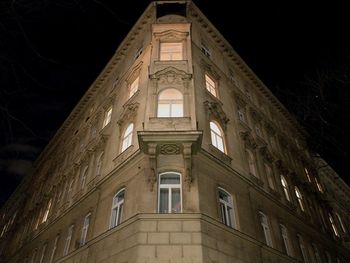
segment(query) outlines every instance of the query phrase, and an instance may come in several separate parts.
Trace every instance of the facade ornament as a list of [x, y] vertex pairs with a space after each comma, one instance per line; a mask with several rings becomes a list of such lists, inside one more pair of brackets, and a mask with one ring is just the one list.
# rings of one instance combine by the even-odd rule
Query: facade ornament
[[268, 149], [267, 146], [264, 146], [260, 148], [260, 152], [264, 159], [269, 162], [272, 163], [274, 160], [272, 155]]
[[234, 98], [238, 107], [241, 108], [245, 108], [247, 104], [246, 100], [239, 94], [236, 91], [234, 94]]
[[192, 143], [183, 143], [183, 153], [185, 168], [185, 177], [184, 179], [185, 185], [188, 191], [190, 191], [190, 188], [193, 181], [192, 172], [192, 151], [191, 149]]
[[240, 135], [243, 141], [244, 141], [245, 147], [249, 149], [254, 149], [252, 150], [256, 149], [257, 145], [257, 144], [254, 139], [251, 135], [249, 131], [243, 131], [245, 132], [240, 132]]
[[163, 144], [158, 148], [160, 148], [159, 152], [161, 153], [159, 154], [168, 155], [173, 155], [180, 154], [180, 146], [177, 144]]
[[150, 79], [157, 80], [162, 84], [174, 84], [181, 85], [192, 78], [192, 74], [189, 74], [184, 71], [183, 71], [171, 66], [170, 66], [166, 68], [158, 71], [150, 76]]
[[206, 110], [208, 114], [208, 116], [209, 118], [211, 114], [215, 119], [220, 121], [220, 124], [222, 124], [224, 129], [226, 130], [227, 122], [228, 124], [229, 120], [226, 115], [222, 108], [222, 106], [219, 102], [215, 102], [205, 101], [204, 104]]
[[277, 168], [283, 175], [287, 175], [289, 172], [287, 168], [285, 166], [282, 160], [280, 159], [278, 160], [276, 160], [275, 163]]
[[254, 122], [256, 123], [260, 123], [262, 119], [262, 118], [261, 114], [251, 107], [249, 108], [251, 115], [251, 116]]
[[213, 77], [216, 81], [220, 80], [220, 76], [214, 69], [212, 65], [207, 62], [203, 59], [201, 59], [200, 62], [200, 66]]
[[117, 123], [121, 126], [122, 126], [125, 121], [129, 120], [134, 116], [135, 116], [137, 111], [139, 107], [139, 103], [138, 102], [134, 102], [134, 103], [131, 102], [126, 104], [123, 107], [123, 111], [120, 118]]
[[157, 179], [157, 160], [156, 156], [157, 144], [155, 143], [149, 143], [148, 146], [148, 151], [150, 164], [150, 168], [149, 172], [147, 176], [147, 182], [149, 186], [151, 192], [153, 192], [155, 183], [156, 183]]

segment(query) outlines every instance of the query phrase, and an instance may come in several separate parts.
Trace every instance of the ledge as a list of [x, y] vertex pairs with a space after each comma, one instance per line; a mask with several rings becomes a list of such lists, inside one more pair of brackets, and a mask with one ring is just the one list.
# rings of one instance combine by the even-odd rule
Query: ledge
[[209, 150], [210, 154], [211, 154], [221, 161], [228, 165], [231, 165], [232, 158], [230, 157], [225, 153], [221, 151], [211, 144], [209, 144]]

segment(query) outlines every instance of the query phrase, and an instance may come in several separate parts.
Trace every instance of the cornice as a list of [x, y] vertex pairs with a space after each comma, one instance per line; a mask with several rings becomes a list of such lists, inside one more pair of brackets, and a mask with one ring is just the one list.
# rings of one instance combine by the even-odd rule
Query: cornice
[[230, 44], [209, 21], [205, 16], [192, 1], [189, 7], [188, 15], [195, 19], [208, 34], [218, 46], [224, 56], [228, 57], [236, 68], [240, 69], [247, 79], [251, 81], [265, 97], [267, 97], [270, 101], [282, 114], [292, 125], [299, 133], [300, 137], [304, 137], [308, 134], [304, 129], [289, 112], [284, 106], [272, 93], [243, 60], [236, 52]]

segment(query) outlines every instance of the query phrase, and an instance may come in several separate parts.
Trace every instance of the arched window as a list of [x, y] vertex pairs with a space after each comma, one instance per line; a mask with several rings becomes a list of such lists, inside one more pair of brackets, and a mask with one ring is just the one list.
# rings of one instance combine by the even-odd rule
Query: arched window
[[338, 230], [336, 226], [333, 218], [331, 214], [329, 213], [328, 215], [330, 223], [331, 223], [332, 229], [335, 235], [339, 237], [340, 236]]
[[249, 172], [253, 175], [257, 177], [256, 167], [256, 163], [255, 158], [252, 152], [248, 150], [247, 151], [248, 162], [249, 168]]
[[132, 122], [131, 124], [129, 124], [124, 133], [122, 143], [122, 147], [121, 152], [125, 151], [128, 147], [130, 147], [132, 143], [132, 136], [134, 125]]
[[295, 192], [299, 206], [302, 211], [306, 211], [305, 210], [303, 202], [303, 197], [300, 191], [296, 186], [295, 188]]
[[315, 177], [315, 181], [319, 192], [323, 193], [324, 191], [322, 186], [317, 178], [318, 177]]
[[262, 227], [264, 234], [266, 245], [273, 247], [273, 245], [272, 240], [270, 227], [268, 218], [263, 212], [259, 211], [260, 223]]
[[275, 189], [275, 182], [273, 176], [274, 176], [273, 173], [272, 169], [270, 165], [265, 163], [265, 165], [264, 163], [267, 178], [269, 187], [272, 189]]
[[181, 190], [181, 176], [179, 173], [171, 172], [161, 173], [159, 180], [159, 188], [158, 197], [159, 195], [158, 209], [159, 213], [181, 213], [182, 209]]
[[183, 96], [181, 92], [176, 89], [171, 88], [163, 90], [159, 95], [158, 98], [158, 112], [157, 116], [160, 117], [183, 117]]
[[224, 224], [230, 227], [236, 228], [237, 227], [236, 223], [234, 210], [232, 196], [223, 189], [219, 188], [219, 199], [221, 215], [221, 219]]
[[46, 222], [48, 218], [48, 216], [50, 212], [52, 201], [52, 199], [49, 200], [47, 205], [42, 219], [42, 223]]
[[81, 190], [83, 190], [85, 186], [87, 177], [88, 170], [88, 166], [86, 166], [83, 171], [81, 177]]
[[102, 163], [104, 152], [102, 152], [98, 157], [96, 163], [96, 176], [99, 176], [101, 174], [102, 164]]
[[289, 238], [288, 231], [286, 227], [284, 225], [280, 224], [281, 232], [282, 237], [284, 245], [287, 255], [292, 256], [291, 250], [291, 246]]
[[122, 219], [123, 212], [124, 200], [125, 189], [122, 189], [114, 196], [112, 206], [111, 217], [110, 228], [112, 228], [120, 224]]
[[85, 244], [86, 242], [87, 235], [90, 223], [91, 217], [91, 213], [89, 213], [85, 216], [83, 226], [81, 231], [81, 235], [80, 244], [81, 246]]
[[221, 127], [219, 126], [214, 122], [210, 122], [211, 138], [212, 145], [216, 147], [218, 149], [223, 152], [225, 152], [224, 145], [223, 133]]
[[291, 201], [290, 198], [289, 190], [287, 181], [283, 175], [281, 175], [281, 183], [283, 188], [284, 194], [287, 200], [290, 201]]

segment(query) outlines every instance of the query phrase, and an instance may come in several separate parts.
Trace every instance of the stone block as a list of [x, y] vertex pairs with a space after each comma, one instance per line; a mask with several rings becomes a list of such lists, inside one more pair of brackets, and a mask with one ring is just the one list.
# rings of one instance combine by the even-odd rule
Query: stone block
[[140, 232], [156, 232], [157, 230], [157, 223], [158, 222], [154, 221], [143, 220], [138, 223], [138, 227], [137, 227]]
[[183, 231], [188, 232], [199, 232], [201, 230], [200, 221], [183, 221]]
[[148, 233], [148, 243], [151, 244], [169, 244], [169, 233]]
[[202, 246], [198, 245], [184, 245], [183, 248], [183, 254], [185, 258], [202, 258]]
[[180, 232], [181, 230], [181, 221], [158, 221], [158, 231], [161, 232]]
[[175, 244], [190, 244], [191, 242], [191, 233], [170, 233], [170, 243]]
[[156, 247], [156, 254], [157, 258], [162, 259], [170, 259], [182, 257], [182, 248], [181, 246], [167, 245], [161, 245]]

